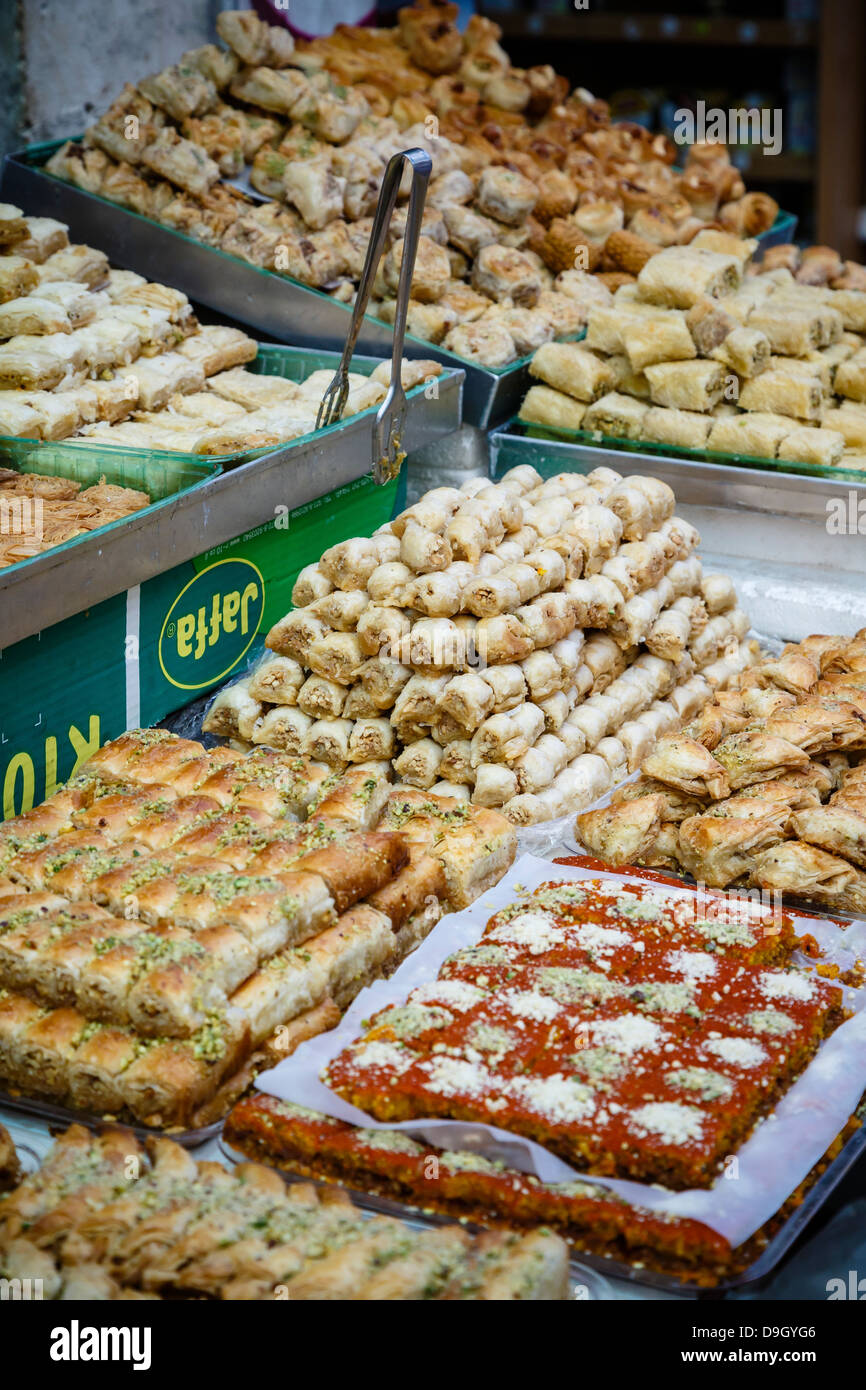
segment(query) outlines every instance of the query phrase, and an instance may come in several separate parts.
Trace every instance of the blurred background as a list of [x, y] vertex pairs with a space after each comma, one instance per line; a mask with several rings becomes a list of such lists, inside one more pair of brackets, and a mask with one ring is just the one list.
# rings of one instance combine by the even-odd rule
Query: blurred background
[[[781, 113], [782, 147], [773, 155], [744, 146], [731, 152], [752, 189], [765, 189], [799, 218], [798, 240], [831, 244], [846, 258], [866, 258], [866, 0], [681, 0], [644, 0], [639, 7], [617, 0], [567, 0], [478, 0], [474, 8], [502, 25], [504, 45], [517, 66], [551, 63], [571, 81], [612, 102], [612, 115], [671, 133], [677, 112], [704, 102], [709, 109], [758, 108]], [[220, 0], [119, 0], [106, 7], [91, 0], [0, 0], [0, 150], [4, 152], [37, 141], [77, 135], [114, 98], [120, 85], [176, 60], [178, 52], [212, 39]], [[369, 0], [258, 0], [256, 8], [273, 23], [282, 20], [307, 33], [329, 31], [336, 18], [356, 23], [374, 8]], [[372, 23], [394, 23], [397, 4], [378, 5]], [[461, 0], [461, 25], [474, 7]]]

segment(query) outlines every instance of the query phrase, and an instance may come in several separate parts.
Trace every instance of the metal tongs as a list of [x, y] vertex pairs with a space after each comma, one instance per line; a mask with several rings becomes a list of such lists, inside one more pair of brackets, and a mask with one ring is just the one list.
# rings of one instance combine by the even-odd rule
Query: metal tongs
[[370, 296], [402, 180], [404, 160], [411, 166], [412, 178], [394, 322], [392, 366], [389, 390], [378, 411], [373, 432], [373, 478], [381, 486], [396, 477], [406, 453], [401, 444], [407, 399], [402, 384], [401, 371], [410, 289], [415, 263], [428, 182], [432, 171], [432, 160], [427, 152], [418, 147], [394, 154], [385, 172], [347, 340], [339, 367], [320, 404], [316, 429], [335, 423], [341, 418], [349, 393], [348, 372]]

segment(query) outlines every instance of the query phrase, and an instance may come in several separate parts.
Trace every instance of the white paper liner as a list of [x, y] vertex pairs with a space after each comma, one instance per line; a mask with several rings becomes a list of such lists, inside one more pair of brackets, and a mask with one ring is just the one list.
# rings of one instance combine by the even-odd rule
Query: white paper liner
[[518, 851], [520, 855], [541, 858], [549, 858], [555, 855], [573, 851], [562, 848], [571, 841], [576, 811], [572, 811], [568, 816], [518, 829], [517, 836]]
[[[652, 1185], [585, 1174], [528, 1139], [484, 1123], [433, 1119], [380, 1123], [340, 1098], [317, 1078], [325, 1066], [362, 1033], [361, 1022], [389, 1004], [401, 1004], [413, 987], [433, 981], [447, 956], [477, 943], [491, 915], [511, 903], [519, 891], [534, 891], [542, 882], [602, 878], [641, 884], [659, 893], [681, 895], [693, 890], [650, 884], [625, 874], [589, 871], [524, 855], [501, 881], [466, 910], [446, 917], [390, 978], [362, 991], [336, 1029], [303, 1043], [292, 1056], [257, 1077], [256, 1086], [266, 1093], [370, 1130], [400, 1130], [441, 1148], [468, 1149], [551, 1183], [582, 1179], [615, 1192], [645, 1209], [698, 1220], [720, 1233], [734, 1246], [741, 1244], [774, 1214], [826, 1152], [858, 1104], [866, 1084], [866, 989], [845, 989], [845, 1006], [859, 1011], [824, 1042], [810, 1065], [743, 1145], [711, 1188], [674, 1192]], [[845, 930], [829, 920], [793, 914], [800, 934], [811, 932], [826, 951], [824, 959], [849, 969], [858, 958], [866, 958], [866, 923], [854, 922]], [[815, 964], [800, 956], [798, 964]]]

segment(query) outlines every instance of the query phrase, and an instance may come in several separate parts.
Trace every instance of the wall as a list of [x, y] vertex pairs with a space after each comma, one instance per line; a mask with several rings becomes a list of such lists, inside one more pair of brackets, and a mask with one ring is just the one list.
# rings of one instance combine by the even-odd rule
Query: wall
[[216, 13], [227, 6], [216, 0], [95, 0], [0, 0], [0, 154], [30, 143], [77, 134], [110, 104], [126, 80], [134, 81], [178, 59], [184, 50], [214, 40]]

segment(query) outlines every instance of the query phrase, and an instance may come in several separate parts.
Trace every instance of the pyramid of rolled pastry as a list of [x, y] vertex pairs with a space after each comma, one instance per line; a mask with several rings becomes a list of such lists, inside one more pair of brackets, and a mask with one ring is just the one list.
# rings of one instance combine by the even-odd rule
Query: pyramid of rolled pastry
[[265, 743], [340, 767], [370, 758], [389, 759], [402, 782], [502, 810], [518, 826], [555, 818], [590, 802], [637, 767], [657, 736], [696, 714], [714, 690], [753, 658], [744, 640], [748, 627], [729, 579], [704, 575], [695, 551], [699, 538], [695, 528], [675, 514], [674, 492], [656, 479], [599, 469], [542, 480], [533, 468], [519, 465], [493, 485], [485, 477], [433, 490], [371, 537], [341, 541], [300, 572], [292, 593], [295, 606], [266, 636], [269, 653], [250, 675], [219, 693], [205, 718], [204, 729], [252, 745]]

